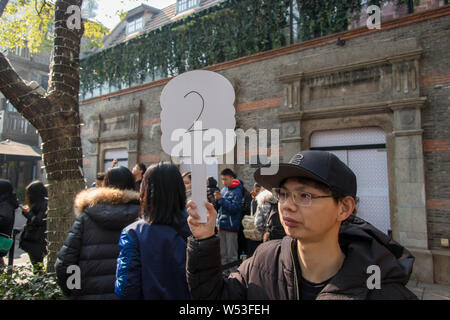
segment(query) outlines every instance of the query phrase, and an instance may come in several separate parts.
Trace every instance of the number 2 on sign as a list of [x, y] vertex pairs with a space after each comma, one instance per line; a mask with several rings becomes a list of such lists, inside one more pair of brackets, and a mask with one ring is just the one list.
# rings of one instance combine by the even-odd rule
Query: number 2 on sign
[[[187, 130], [186, 133], [190, 132], [194, 132], [195, 130], [192, 129], [195, 123], [196, 122], [200, 119], [203, 113], [205, 105], [203, 96], [199, 93], [196, 91], [191, 91], [185, 95], [184, 98], [185, 98], [189, 95], [193, 93], [195, 93], [201, 98], [202, 102], [202, 107], [200, 113], [197, 118]], [[201, 129], [201, 131], [205, 131], [209, 129]]]

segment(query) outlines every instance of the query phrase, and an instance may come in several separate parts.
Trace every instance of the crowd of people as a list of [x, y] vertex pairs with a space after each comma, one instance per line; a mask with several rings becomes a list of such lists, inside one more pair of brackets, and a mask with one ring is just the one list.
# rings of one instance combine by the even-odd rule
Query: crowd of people
[[[58, 284], [69, 299], [355, 299], [413, 299], [417, 298], [405, 287], [411, 273], [414, 259], [407, 250], [365, 221], [356, 217], [356, 178], [353, 172], [333, 154], [322, 151], [306, 151], [296, 155], [288, 164], [280, 164], [278, 173], [271, 176], [262, 175], [259, 168], [254, 175], [255, 182], [250, 193], [231, 168], [222, 170], [219, 175], [224, 188], [220, 190], [214, 177], [208, 177], [205, 183], [207, 200], [204, 204], [196, 204], [191, 199], [191, 172], [181, 173], [173, 163], [161, 162], [147, 167], [141, 163], [136, 164], [132, 170], [117, 165], [98, 175], [93, 186], [78, 193], [74, 200], [75, 221], [58, 255], [55, 266]], [[42, 271], [42, 264], [46, 251], [46, 229], [47, 191], [41, 182], [35, 181], [26, 187], [25, 205], [21, 210], [27, 221], [20, 238], [20, 247], [27, 252], [36, 272]], [[5, 238], [11, 236], [15, 210], [19, 205], [10, 181], [0, 180], [0, 232]], [[381, 289], [372, 290], [367, 287], [367, 266], [375, 264], [381, 267]], [[81, 272], [80, 286], [68, 285], [71, 266], [78, 266]], [[205, 205], [208, 212], [207, 223], [198, 223], [198, 205]], [[237, 271], [227, 274], [222, 271], [234, 264], [240, 264]]]

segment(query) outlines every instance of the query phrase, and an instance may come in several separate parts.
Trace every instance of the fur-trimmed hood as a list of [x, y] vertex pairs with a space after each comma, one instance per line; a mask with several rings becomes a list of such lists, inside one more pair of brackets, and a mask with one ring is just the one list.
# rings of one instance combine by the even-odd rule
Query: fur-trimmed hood
[[120, 229], [133, 222], [137, 219], [139, 208], [139, 193], [132, 190], [123, 190], [105, 187], [101, 187], [99, 188], [89, 189], [81, 191], [75, 198], [74, 203], [74, 212], [77, 217], [82, 214], [86, 214], [93, 220], [108, 229]]
[[256, 200], [258, 204], [259, 207], [263, 205], [265, 202], [269, 202], [273, 204], [277, 203], [277, 201], [273, 195], [269, 190], [263, 190], [256, 196]]

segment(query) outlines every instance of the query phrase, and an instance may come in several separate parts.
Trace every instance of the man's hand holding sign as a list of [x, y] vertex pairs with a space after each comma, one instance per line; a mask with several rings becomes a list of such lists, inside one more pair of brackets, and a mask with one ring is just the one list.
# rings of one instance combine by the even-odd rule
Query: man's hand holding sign
[[[223, 155], [233, 150], [235, 143], [235, 109], [233, 104], [235, 99], [234, 89], [229, 81], [221, 75], [210, 71], [199, 70], [181, 74], [170, 81], [163, 89], [160, 100], [162, 109], [161, 116], [161, 127], [162, 133], [161, 144], [164, 151], [174, 157], [182, 158], [186, 164], [191, 164], [192, 178], [192, 202], [188, 211], [195, 220], [193, 234], [197, 238], [195, 230], [207, 228], [211, 225], [214, 235], [215, 209], [207, 202], [206, 193], [206, 169], [207, 157]], [[198, 236], [202, 237], [204, 232], [200, 231]], [[207, 223], [201, 227], [197, 223]], [[214, 211], [214, 220], [211, 216]], [[206, 142], [210, 142], [205, 146]]]

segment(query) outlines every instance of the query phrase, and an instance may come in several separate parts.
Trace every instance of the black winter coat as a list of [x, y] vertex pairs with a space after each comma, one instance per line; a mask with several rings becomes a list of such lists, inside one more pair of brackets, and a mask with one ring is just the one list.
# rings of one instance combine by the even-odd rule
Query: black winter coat
[[[58, 283], [65, 295], [72, 299], [87, 299], [91, 300], [108, 299], [118, 299], [114, 292], [117, 258], [120, 252], [119, 241], [122, 229], [136, 220], [138, 216], [139, 204], [139, 193], [131, 190], [121, 190], [110, 188], [97, 188], [82, 191], [76, 196], [74, 206], [77, 217], [59, 253], [55, 266]], [[72, 265], [79, 266], [81, 273], [80, 289], [67, 287], [67, 280], [75, 272], [67, 273], [67, 268]]]
[[41, 202], [42, 203], [36, 205], [31, 208], [29, 212], [22, 212], [22, 214], [27, 220], [27, 221], [21, 234], [20, 237], [19, 247], [29, 254], [33, 256], [43, 256], [47, 253], [46, 244], [46, 238], [47, 222], [46, 224], [48, 200], [46, 199]]
[[0, 198], [0, 233], [10, 236], [12, 235], [12, 231], [14, 226], [15, 216], [15, 209], [19, 206], [13, 204], [11, 201], [7, 200], [1, 200]]
[[[237, 272], [233, 273], [227, 278], [223, 278], [221, 270], [220, 247], [220, 241], [216, 235], [208, 239], [197, 241], [189, 236], [187, 251], [187, 279], [191, 294], [193, 299], [276, 300], [299, 299], [300, 295], [299, 283], [294, 258], [294, 248], [295, 240], [288, 236], [282, 239], [265, 242], [258, 247], [252, 257], [242, 263]], [[401, 300], [418, 298], [405, 287], [412, 270], [414, 258], [407, 250], [371, 225], [360, 218], [354, 217], [340, 227], [339, 240], [341, 248], [346, 255], [343, 265], [339, 271], [322, 290], [317, 297], [318, 300], [364, 300], [387, 299]], [[369, 289], [366, 282], [371, 275], [366, 272], [369, 265], [379, 265], [381, 272], [381, 289]]]
[[[15, 210], [18, 206], [17, 200], [9, 195], [6, 197], [0, 197], [0, 234], [6, 235], [11, 237], [13, 229], [15, 220]], [[0, 257], [7, 256], [7, 252], [3, 253], [0, 252]]]

